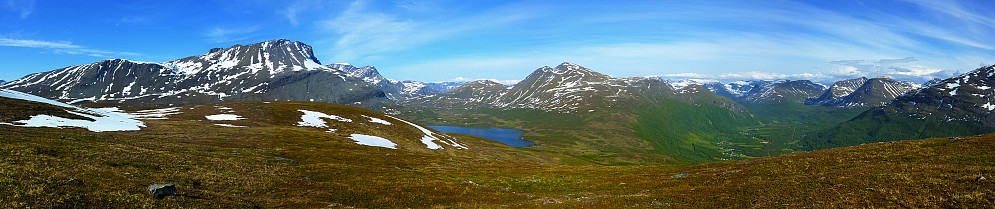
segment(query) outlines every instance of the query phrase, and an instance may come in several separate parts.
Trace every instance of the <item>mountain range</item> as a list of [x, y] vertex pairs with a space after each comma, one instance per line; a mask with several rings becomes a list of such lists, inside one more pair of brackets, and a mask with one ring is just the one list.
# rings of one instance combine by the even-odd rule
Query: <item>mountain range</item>
[[808, 105], [821, 105], [829, 107], [844, 108], [869, 107], [881, 106], [895, 98], [908, 92], [922, 87], [921, 85], [913, 82], [898, 81], [885, 77], [880, 77], [869, 79], [865, 77], [841, 80], [828, 87], [805, 80], [772, 80], [750, 81], [738, 81], [725, 84], [716, 81], [704, 79], [684, 79], [675, 81], [667, 80], [670, 85], [677, 88], [694, 84], [703, 86], [718, 95], [728, 97], [745, 104], [768, 104], [801, 103]]
[[23, 78], [0, 85], [0, 87], [73, 103], [86, 102], [107, 102], [154, 106], [177, 106], [228, 101], [280, 100], [312, 101], [345, 104], [386, 99], [384, 92], [341, 71], [324, 66], [314, 57], [311, 47], [305, 44], [281, 39], [248, 45], [236, 45], [226, 48], [210, 49], [207, 54], [160, 63], [139, 62], [117, 59], [100, 61], [92, 64], [72, 66], [47, 72], [31, 74]]
[[855, 79], [850, 79], [839, 81], [832, 86], [820, 97], [806, 100], [804, 104], [811, 105], [821, 105], [833, 107], [873, 107], [885, 105], [888, 102], [910, 91], [922, 88], [922, 85], [912, 82], [906, 82], [898, 81], [885, 77], [880, 77], [869, 79], [863, 77]]
[[348, 73], [350, 76], [361, 79], [365, 82], [385, 92], [387, 99], [396, 100], [423, 95], [427, 95], [440, 93], [440, 91], [436, 89], [428, 87], [425, 83], [416, 81], [399, 81], [385, 78], [379, 73], [375, 67], [371, 66], [358, 67], [345, 63], [338, 63], [327, 65], [329, 68]]
[[670, 85], [677, 88], [694, 84], [704, 86], [715, 94], [733, 99], [738, 102], [753, 104], [771, 104], [794, 103], [801, 103], [806, 99], [822, 93], [826, 87], [807, 80], [766, 80], [738, 81], [725, 84], [715, 81], [696, 79], [682, 79], [684, 80], [673, 81], [667, 80]]
[[565, 62], [555, 67], [542, 66], [515, 85], [510, 87], [493, 81], [485, 80], [472, 82], [446, 93], [416, 97], [398, 101], [398, 115], [423, 123], [429, 122], [465, 126], [520, 128], [536, 134], [534, 138], [526, 137], [536, 143], [538, 149], [575, 154], [588, 155], [596, 162], [608, 164], [621, 163], [638, 163], [671, 161], [696, 162], [712, 161], [729, 157], [711, 142], [706, 141], [707, 136], [725, 135], [736, 126], [756, 123], [753, 115], [743, 106], [727, 98], [716, 95], [701, 86], [693, 85], [675, 89], [663, 81], [646, 77], [615, 78], [569, 62]]
[[980, 134], [995, 131], [995, 102], [992, 98], [995, 94], [991, 87], [995, 82], [995, 66], [985, 66], [958, 76], [942, 80], [924, 88], [913, 90], [887, 102], [884, 106], [871, 109], [850, 120], [824, 130], [812, 133], [804, 138], [810, 149], [815, 149], [848, 146], [866, 143], [937, 137], [959, 136]]

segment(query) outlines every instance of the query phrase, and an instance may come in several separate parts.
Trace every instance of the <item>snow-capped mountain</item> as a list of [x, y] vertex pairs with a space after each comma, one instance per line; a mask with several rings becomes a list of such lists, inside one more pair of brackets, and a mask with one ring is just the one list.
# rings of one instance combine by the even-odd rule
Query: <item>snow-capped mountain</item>
[[880, 77], [869, 79], [863, 77], [861, 78], [844, 80], [837, 82], [821, 96], [819, 98], [806, 100], [806, 104], [811, 105], [820, 105], [834, 107], [867, 107], [880, 106], [895, 98], [915, 89], [921, 88], [921, 85], [913, 82], [908, 82], [898, 81], [885, 77]]
[[463, 85], [449, 92], [433, 95], [422, 96], [403, 102], [409, 104], [414, 103], [421, 106], [427, 106], [441, 108], [466, 108], [487, 107], [496, 101], [508, 91], [508, 86], [489, 80], [478, 80]]
[[868, 80], [865, 76], [860, 78], [850, 79], [841, 80], [836, 82], [825, 91], [821, 96], [817, 98], [807, 99], [805, 102], [806, 105], [820, 105], [845, 96], [853, 92], [857, 89], [864, 85]]
[[6, 83], [6, 81], [2, 80], [0, 80], [0, 84]]
[[[676, 90], [664, 82], [657, 79], [641, 77], [623, 78], [616, 78], [596, 72], [572, 63], [565, 62], [553, 68], [548, 66], [540, 68], [515, 85], [510, 87], [488, 80], [475, 81], [443, 94], [416, 97], [401, 102], [405, 105], [438, 107], [443, 106], [450, 106], [489, 107], [506, 109], [517, 108], [535, 109], [567, 113], [576, 112], [591, 112], [599, 109], [623, 106], [629, 103], [637, 103], [648, 98], [659, 98], [663, 97], [676, 98], [692, 102], [698, 98], [703, 89], [699, 90], [697, 85], [692, 85]], [[715, 102], [716, 105], [734, 105], [733, 101], [725, 100], [729, 102]], [[742, 108], [731, 108], [738, 111]]]
[[464, 85], [475, 81], [445, 81], [441, 82], [435, 82], [423, 83], [428, 87], [436, 90], [440, 93], [445, 93], [451, 91]]
[[923, 83], [922, 86], [924, 87], [928, 87], [934, 85], [943, 81], [943, 79], [939, 78], [934, 78], [930, 80]]
[[230, 101], [273, 100], [294, 100], [315, 101], [344, 104], [381, 99], [386, 97], [382, 91], [342, 72], [322, 65], [313, 55], [311, 47], [303, 43], [280, 39], [248, 45], [236, 45], [226, 48], [215, 48], [205, 54], [162, 63], [138, 62], [120, 59], [107, 60], [85, 65], [72, 66], [47, 72], [32, 74], [20, 79], [3, 84], [0, 88], [6, 88], [63, 101], [101, 101], [127, 103], [154, 106], [173, 106]]
[[946, 120], [954, 120], [980, 123], [985, 127], [995, 127], [995, 89], [991, 89], [995, 84], [995, 65], [985, 67], [954, 77], [946, 79], [931, 86], [910, 92], [889, 102], [882, 108], [888, 112], [893, 112], [920, 118], [928, 117]]
[[433, 88], [430, 88], [424, 83], [416, 81], [399, 81], [385, 78], [379, 73], [375, 67], [371, 66], [357, 67], [347, 63], [336, 63], [334, 64], [327, 65], [327, 67], [348, 73], [350, 76], [361, 79], [365, 82], [382, 90], [386, 95], [388, 99], [396, 100], [423, 95], [427, 95], [441, 93]]
[[825, 86], [814, 83], [808, 80], [780, 80], [778, 81], [773, 81], [759, 82], [752, 87], [748, 92], [744, 93], [741, 102], [745, 103], [766, 104], [799, 103], [803, 103], [808, 98], [814, 97], [824, 92]]
[[687, 86], [694, 85], [701, 85], [717, 95], [726, 97], [744, 103], [755, 103], [770, 104], [792, 102], [800, 102], [806, 98], [811, 97], [825, 87], [807, 80], [798, 80], [794, 81], [786, 80], [763, 80], [737, 81], [724, 84], [715, 80], [705, 79], [682, 79], [677, 81], [669, 80], [665, 80], [669, 85], [675, 89], [681, 89]]

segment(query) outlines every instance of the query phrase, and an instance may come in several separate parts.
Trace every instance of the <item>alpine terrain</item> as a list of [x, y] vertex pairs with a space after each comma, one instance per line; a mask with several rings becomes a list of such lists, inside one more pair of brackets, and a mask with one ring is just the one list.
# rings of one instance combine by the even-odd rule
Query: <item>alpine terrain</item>
[[716, 95], [696, 84], [676, 90], [661, 80], [640, 77], [626, 78], [614, 78], [571, 63], [563, 63], [555, 67], [541, 67], [517, 84], [509, 87], [492, 81], [475, 81], [446, 93], [416, 97], [398, 102], [397, 114], [419, 122], [429, 124], [481, 127], [510, 127], [526, 130], [529, 134], [525, 137], [536, 144], [536, 149], [570, 153], [602, 164], [647, 163], [703, 162], [742, 157], [724, 148], [728, 142], [739, 139], [734, 127], [755, 123], [754, 116], [746, 108], [727, 98]]
[[828, 129], [813, 133], [806, 137], [807, 142], [812, 149], [848, 146], [864, 143], [938, 137], [971, 135], [992, 132], [995, 128], [995, 100], [991, 97], [995, 96], [991, 86], [995, 83], [995, 66], [986, 66], [961, 75], [943, 80], [931, 86], [909, 92], [888, 102], [882, 107], [871, 109], [850, 120]]
[[440, 91], [429, 87], [425, 83], [416, 81], [399, 81], [385, 78], [378, 72], [376, 68], [372, 66], [356, 67], [347, 63], [338, 63], [327, 65], [327, 67], [345, 72], [351, 76], [362, 80], [368, 84], [378, 88], [385, 93], [387, 98], [392, 100], [396, 100], [423, 95], [427, 95], [440, 93]]
[[863, 77], [856, 79], [849, 79], [837, 82], [832, 86], [821, 96], [817, 98], [806, 100], [806, 105], [822, 105], [832, 107], [850, 108], [855, 107], [870, 107], [881, 106], [890, 101], [910, 91], [921, 88], [921, 85], [913, 82], [906, 82], [898, 81], [885, 77], [880, 77], [869, 79]]

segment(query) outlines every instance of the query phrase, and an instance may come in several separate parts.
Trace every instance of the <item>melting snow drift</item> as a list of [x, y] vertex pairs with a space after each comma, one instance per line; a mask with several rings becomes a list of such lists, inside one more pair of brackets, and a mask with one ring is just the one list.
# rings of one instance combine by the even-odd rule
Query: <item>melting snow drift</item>
[[244, 119], [237, 115], [231, 114], [218, 114], [216, 115], [211, 115], [205, 116], [208, 120], [217, 121], [227, 121]]
[[352, 134], [349, 138], [353, 140], [358, 144], [372, 146], [384, 147], [387, 148], [396, 149], [396, 144], [389, 140], [384, 138], [375, 136], [359, 134]]
[[329, 115], [324, 113], [306, 110], [297, 110], [304, 113], [301, 117], [302, 121], [298, 122], [298, 126], [306, 126], [322, 128], [328, 127], [326, 123], [322, 118], [326, 118], [340, 121], [345, 122], [351, 122], [353, 120], [334, 115]]
[[0, 97], [12, 98], [49, 104], [66, 108], [69, 113], [91, 119], [92, 121], [88, 120], [70, 119], [47, 115], [36, 115], [27, 120], [14, 121], [19, 124], [1, 123], [2, 124], [26, 127], [75, 127], [86, 128], [91, 131], [97, 132], [112, 131], [128, 131], [139, 130], [145, 126], [143, 122], [133, 119], [133, 116], [123, 113], [118, 113], [116, 108], [92, 109], [75, 107], [67, 104], [20, 92], [10, 90], [0, 89]]

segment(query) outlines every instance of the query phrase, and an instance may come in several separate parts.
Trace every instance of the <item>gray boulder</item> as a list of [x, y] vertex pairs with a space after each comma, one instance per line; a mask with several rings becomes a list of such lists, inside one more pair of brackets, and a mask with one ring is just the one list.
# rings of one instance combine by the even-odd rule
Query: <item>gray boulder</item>
[[176, 195], [177, 190], [174, 184], [154, 184], [147, 187], [151, 195], [158, 199], [164, 198], [165, 196]]

